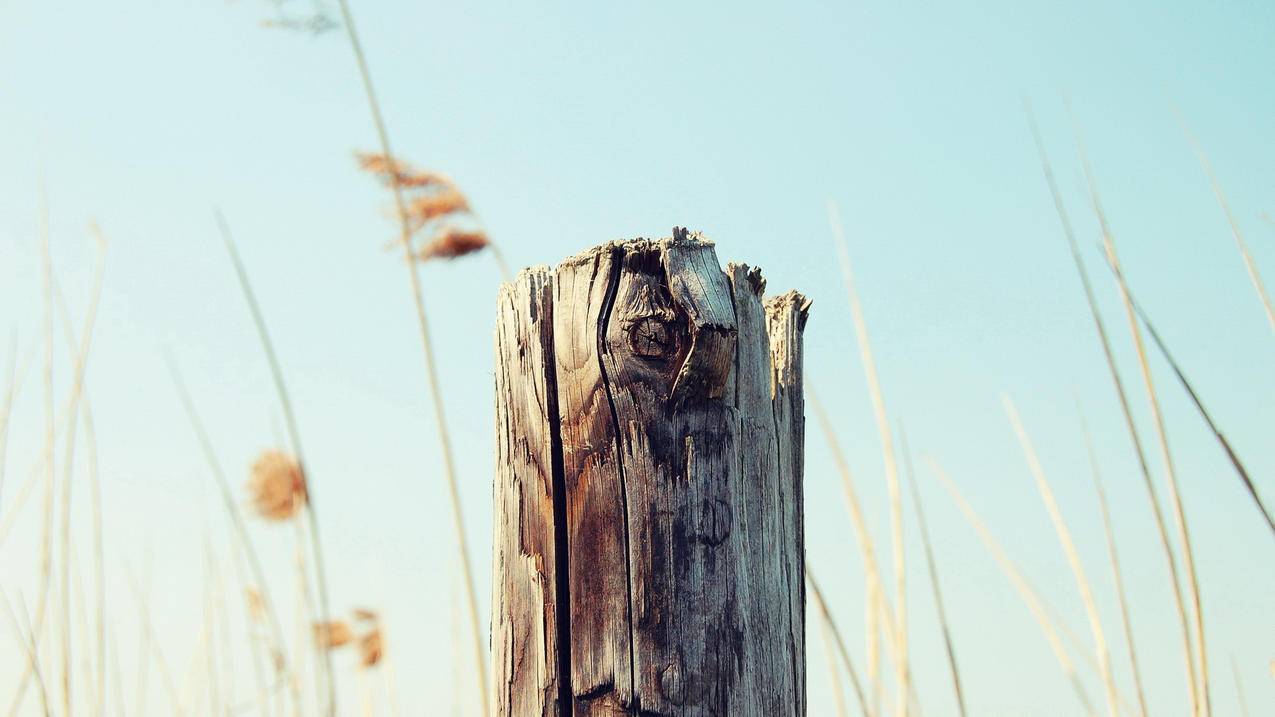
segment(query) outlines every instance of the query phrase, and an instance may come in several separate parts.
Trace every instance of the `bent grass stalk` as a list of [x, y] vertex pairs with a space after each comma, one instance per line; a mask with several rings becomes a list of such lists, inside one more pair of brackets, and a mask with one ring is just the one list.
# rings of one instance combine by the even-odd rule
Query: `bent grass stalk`
[[1068, 678], [1087, 715], [1094, 715], [1095, 711], [1071, 660], [1059, 637], [1057, 630], [1043, 602], [1027, 581], [1017, 566], [1009, 557], [936, 459], [924, 456], [932, 470], [952, 496], [958, 507], [1026, 604], [1039, 625], [1064, 674]]
[[873, 683], [874, 696], [879, 690], [879, 676], [876, 669], [876, 657], [878, 653], [876, 622], [877, 615], [884, 612], [887, 624], [893, 622], [888, 603], [880, 597], [881, 576], [875, 553], [875, 546], [871, 533], [868, 529], [849, 466], [831, 423], [817, 394], [808, 383], [806, 393], [833, 457], [841, 482], [851, 524], [857, 539], [865, 572], [866, 594], [868, 677]]
[[1108, 266], [1117, 280], [1123, 287], [1131, 305], [1163, 357], [1190, 398], [1193, 404], [1226, 454], [1230, 462], [1235, 469], [1252, 501], [1261, 513], [1271, 531], [1275, 534], [1275, 519], [1261, 498], [1256, 486], [1238, 455], [1204, 406], [1198, 394], [1145, 312], [1137, 301], [1119, 267], [1108, 262]]
[[1093, 593], [1069, 529], [1062, 514], [1034, 447], [1015, 406], [1008, 396], [1003, 396], [1002, 400], [1011, 424], [1027, 460], [1028, 464], [1076, 581], [1078, 589], [1090, 623], [1094, 641], [1094, 648], [1101, 676], [1107, 693], [1108, 711], [1111, 717], [1117, 717], [1119, 711], [1114, 680], [1111, 669], [1110, 660], [1105, 638]]
[[1123, 418], [1134, 448], [1144, 486], [1155, 521], [1159, 540], [1168, 568], [1171, 593], [1179, 619], [1184, 661], [1186, 667], [1188, 699], [1192, 715], [1197, 713], [1198, 705], [1195, 663], [1189, 621], [1181, 589], [1177, 560], [1143, 446], [1137, 430], [1127, 392], [1117, 367], [1110, 339], [1098, 308], [1092, 285], [1080, 254], [1078, 244], [1030, 105], [1024, 102], [1025, 113], [1037, 149], [1042, 170], [1052, 198], [1073, 262], [1078, 274], [1103, 352], [1104, 358], [1118, 398]]
[[897, 679], [897, 709], [899, 717], [907, 717], [910, 690], [909, 677], [906, 596], [906, 580], [902, 517], [902, 501], [896, 456], [880, 383], [859, 296], [854, 279], [852, 263], [836, 205], [829, 201], [828, 209], [830, 226], [838, 248], [844, 281], [848, 292], [852, 321], [859, 346], [881, 444], [889, 494], [895, 578], [896, 617], [892, 629], [896, 646], [895, 656]]
[[[1169, 497], [1183, 554], [1187, 583], [1192, 605], [1192, 615], [1199, 685], [1196, 711], [1207, 717], [1211, 714], [1209, 674], [1202, 603], [1193, 549], [1163, 415], [1155, 388], [1137, 318], [1126, 285], [1118, 280], [1119, 292], [1125, 311], [1158, 440], [1167, 481]], [[1075, 129], [1077, 145], [1093, 209], [1098, 219], [1102, 234], [1102, 244], [1108, 261], [1119, 279], [1122, 275], [1111, 229], [1100, 200], [1094, 175], [1078, 125]]]
[[[433, 350], [416, 263], [413, 259], [411, 244], [412, 230], [398, 172], [390, 172], [396, 210], [400, 225], [402, 249], [407, 266], [410, 287], [422, 344], [426, 372], [434, 409], [436, 427], [444, 460], [444, 474], [447, 484], [468, 602], [478, 685], [483, 716], [490, 714], [486, 661], [483, 649], [477, 598], [454, 465], [442, 398], [434, 360]], [[348, 0], [338, 0], [343, 22], [359, 71], [361, 80], [382, 153], [391, 163], [397, 158], [391, 148], [388, 132], [375, 91], [368, 63], [350, 11]], [[502, 272], [508, 273], [501, 260]]]
[[[296, 418], [280, 365], [261, 310], [223, 214], [218, 210], [215, 214], [224, 242], [249, 309], [270, 368], [273, 383], [284, 414], [284, 423], [306, 487], [305, 509], [314, 557], [318, 597], [318, 620], [324, 623], [328, 622], [330, 613], [327, 583], [313, 491], [302, 448]], [[326, 688], [326, 701], [321, 697], [316, 707], [330, 716], [336, 713], [336, 691], [330, 651], [320, 649], [322, 669], [321, 681]], [[305, 591], [309, 595], [308, 583]]]
[[1078, 405], [1082, 431], [1098, 501], [1117, 599], [1126, 646], [1138, 701], [1139, 715], [1144, 717], [1148, 714], [1144, 689], [1136, 651], [1130, 614], [1114, 534], [1110, 512], [1090, 432]]
[[960, 716], [966, 717], [967, 712], [953, 640], [942, 595], [932, 543], [929, 533], [917, 485], [905, 434], [900, 426], [901, 444], [905, 461], [907, 478], [919, 529], [921, 534], [929, 577], [939, 620], [947, 659]]
[[[805, 575], [821, 617], [821, 623], [831, 635], [843, 665], [849, 677], [859, 703], [862, 713], [867, 717], [872, 717], [873, 713], [869, 708], [858, 674], [853, 665], [844, 641], [838, 628], [833, 618], [808, 562], [805, 565]], [[834, 685], [836, 682], [835, 669], [833, 675]]]
[[[246, 557], [248, 566], [267, 621], [272, 643], [269, 647], [271, 661], [276, 671], [276, 676], [295, 686], [287, 677], [289, 673], [283, 633], [263, 567], [240, 510], [214, 449], [209, 435], [175, 361], [171, 356], [166, 356], [168, 367], [173, 384], [205, 459], [218, 487], [226, 514], [230, 517], [237, 544], [236, 553]], [[300, 696], [294, 692], [293, 696], [294, 702], [300, 702]]]
[[1261, 302], [1269, 324], [1275, 330], [1275, 308], [1243, 236], [1238, 223], [1231, 209], [1219, 182], [1202, 147], [1189, 130], [1180, 113], [1175, 111], [1180, 125], [1194, 151], [1220, 207], [1225, 215], [1250, 280]]

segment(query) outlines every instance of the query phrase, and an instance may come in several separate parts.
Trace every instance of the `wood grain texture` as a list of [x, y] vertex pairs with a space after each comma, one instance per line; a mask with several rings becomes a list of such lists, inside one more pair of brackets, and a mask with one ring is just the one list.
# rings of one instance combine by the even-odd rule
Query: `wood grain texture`
[[764, 282], [756, 270], [733, 265], [723, 274], [711, 243], [678, 228], [671, 239], [609, 243], [570, 258], [553, 271], [526, 271], [502, 291], [497, 334], [497, 418], [496, 553], [492, 644], [497, 676], [494, 687], [498, 715], [805, 715], [804, 585], [801, 498], [802, 463], [801, 336], [809, 303], [793, 292], [763, 305]]

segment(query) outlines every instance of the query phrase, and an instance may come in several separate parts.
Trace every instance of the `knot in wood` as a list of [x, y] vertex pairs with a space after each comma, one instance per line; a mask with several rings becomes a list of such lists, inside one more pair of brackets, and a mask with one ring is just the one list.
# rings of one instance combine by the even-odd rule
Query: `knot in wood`
[[634, 353], [640, 357], [652, 359], [668, 359], [676, 353], [678, 346], [678, 340], [677, 335], [670, 323], [658, 317], [645, 317], [634, 322], [629, 329], [629, 343]]

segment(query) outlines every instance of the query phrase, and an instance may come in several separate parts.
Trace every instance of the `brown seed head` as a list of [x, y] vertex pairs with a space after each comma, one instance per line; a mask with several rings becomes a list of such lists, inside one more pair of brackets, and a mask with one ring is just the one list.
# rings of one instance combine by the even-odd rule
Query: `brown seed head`
[[261, 622], [264, 618], [265, 610], [262, 595], [256, 589], [249, 587], [246, 591], [246, 597], [249, 615], [254, 622]]
[[488, 246], [489, 242], [485, 233], [481, 231], [465, 230], [449, 226], [441, 229], [435, 234], [434, 238], [416, 253], [417, 260], [426, 261], [437, 258], [446, 259], [452, 259], [478, 251]]
[[416, 197], [409, 202], [407, 212], [412, 224], [413, 231], [418, 230], [430, 221], [452, 213], [469, 210], [469, 205], [464, 195], [454, 188], [450, 188], [437, 192]]
[[386, 185], [393, 186], [396, 182], [400, 187], [409, 188], [442, 187], [447, 188], [455, 186], [449, 178], [440, 173], [419, 170], [404, 162], [376, 153], [356, 153], [356, 159], [363, 170], [379, 176]]
[[306, 501], [306, 489], [304, 475], [297, 461], [283, 452], [271, 450], [263, 452], [253, 466], [248, 488], [254, 509], [263, 518], [274, 521], [289, 520]]
[[360, 666], [366, 668], [372, 667], [379, 663], [383, 655], [383, 644], [381, 630], [377, 628], [370, 631], [360, 638], [359, 642], [360, 660]]
[[313, 625], [316, 644], [320, 649], [334, 649], [350, 643], [354, 638], [353, 632], [347, 623], [339, 620], [322, 623], [317, 623]]

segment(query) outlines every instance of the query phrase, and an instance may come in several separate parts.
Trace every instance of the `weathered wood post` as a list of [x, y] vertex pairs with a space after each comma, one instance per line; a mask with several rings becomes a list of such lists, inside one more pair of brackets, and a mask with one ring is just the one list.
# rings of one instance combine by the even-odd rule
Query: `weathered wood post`
[[711, 243], [678, 228], [671, 239], [608, 243], [566, 260], [557, 269], [527, 268], [500, 292], [496, 340], [496, 444], [494, 586], [491, 642], [496, 712], [503, 717], [595, 715], [780, 717], [805, 714], [802, 331], [810, 303], [795, 291], [763, 302], [764, 281], [758, 270], [732, 263], [723, 274]]

